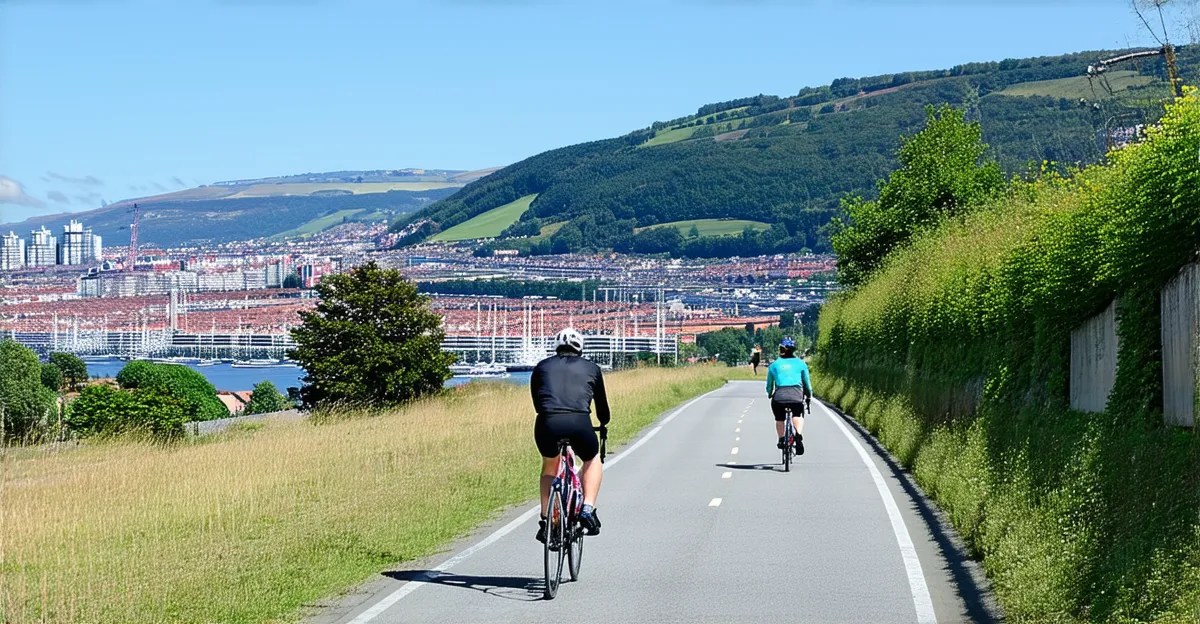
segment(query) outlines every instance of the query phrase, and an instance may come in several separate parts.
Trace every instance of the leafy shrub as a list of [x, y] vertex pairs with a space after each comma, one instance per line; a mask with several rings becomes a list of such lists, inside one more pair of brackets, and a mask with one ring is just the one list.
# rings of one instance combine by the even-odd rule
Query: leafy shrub
[[229, 417], [229, 411], [217, 397], [215, 387], [200, 373], [181, 365], [155, 363], [143, 361], [132, 361], [124, 366], [115, 378], [123, 389], [140, 389], [153, 390], [178, 400], [189, 421], [204, 421]]
[[269, 381], [264, 381], [255, 385], [249, 401], [242, 412], [246, 415], [269, 413], [290, 409], [292, 406], [286, 397], [281, 394], [273, 383]]
[[105, 385], [91, 385], [80, 391], [80, 396], [69, 404], [66, 417], [68, 428], [79, 435], [112, 434], [135, 432], [144, 432], [160, 437], [171, 437], [181, 435], [188, 420], [188, 412], [182, 400], [156, 387], [147, 387], [131, 390], [121, 390]]
[[36, 354], [30, 349], [10, 340], [0, 340], [0, 429], [3, 433], [0, 438], [11, 440], [20, 440], [35, 437], [50, 415], [54, 414], [55, 393], [43, 386], [41, 367]]

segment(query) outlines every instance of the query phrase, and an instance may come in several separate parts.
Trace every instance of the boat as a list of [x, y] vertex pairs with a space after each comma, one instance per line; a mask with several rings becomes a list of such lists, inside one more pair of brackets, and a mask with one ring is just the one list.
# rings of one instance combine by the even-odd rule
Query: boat
[[450, 368], [455, 377], [474, 378], [505, 378], [510, 377], [505, 365], [493, 362], [473, 365], [455, 365]]
[[294, 366], [291, 364], [283, 364], [280, 360], [272, 359], [252, 359], [250, 360], [236, 360], [230, 365], [234, 368], [271, 368], [289, 366]]
[[212, 366], [216, 364], [220, 363], [220, 360], [214, 359], [201, 359], [195, 363], [195, 366], [200, 367], [205, 367]]

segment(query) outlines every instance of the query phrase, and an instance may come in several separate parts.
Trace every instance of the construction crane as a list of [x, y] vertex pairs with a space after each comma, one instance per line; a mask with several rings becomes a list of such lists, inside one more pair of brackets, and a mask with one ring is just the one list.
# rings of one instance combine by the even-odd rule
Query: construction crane
[[140, 216], [140, 212], [138, 204], [134, 202], [133, 209], [133, 221], [131, 226], [130, 243], [128, 257], [128, 262], [126, 270], [132, 272], [134, 269], [137, 253], [137, 245], [138, 229]]
[[1179, 98], [1183, 97], [1182, 86], [1182, 81], [1178, 73], [1174, 46], [1168, 43], [1157, 49], [1136, 52], [1098, 61], [1095, 65], [1090, 65], [1087, 70], [1087, 77], [1091, 78], [1098, 77], [1109, 69], [1112, 65], [1131, 60], [1148, 57], [1162, 55], [1166, 63], [1169, 81], [1171, 82], [1174, 97]]

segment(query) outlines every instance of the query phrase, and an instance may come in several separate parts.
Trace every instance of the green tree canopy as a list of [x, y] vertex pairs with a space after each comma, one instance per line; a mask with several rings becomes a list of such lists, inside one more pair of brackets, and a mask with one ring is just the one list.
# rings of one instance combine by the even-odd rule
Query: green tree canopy
[[748, 349], [746, 345], [748, 334], [742, 329], [726, 328], [719, 331], [700, 335], [697, 342], [707, 353], [718, 357], [719, 360], [731, 366], [735, 366], [748, 360]]
[[243, 413], [247, 415], [276, 412], [290, 409], [291, 405], [286, 397], [281, 394], [273, 383], [269, 381], [262, 381], [254, 386], [250, 400], [245, 407]]
[[979, 122], [965, 122], [965, 112], [944, 104], [940, 109], [928, 106], [925, 129], [910, 137], [902, 137], [898, 157], [900, 168], [881, 184], [879, 200], [868, 201], [856, 195], [843, 201], [843, 208], [849, 220], [833, 219], [832, 245], [837, 253], [840, 280], [851, 287], [860, 284], [878, 267], [892, 250], [907, 243], [914, 234], [937, 223], [944, 217], [961, 214], [973, 207], [996, 196], [1004, 190], [1005, 182], [999, 163], [984, 157], [988, 147], [982, 140], [982, 131]]
[[41, 366], [36, 354], [30, 349], [10, 340], [1, 340], [0, 345], [0, 429], [5, 439], [22, 439], [36, 433], [38, 429], [54, 411], [55, 393], [43, 386]]
[[88, 372], [86, 364], [83, 360], [73, 354], [67, 353], [58, 352], [50, 354], [49, 361], [58, 367], [68, 385], [71, 389], [76, 389], [88, 379]]
[[40, 379], [43, 386], [47, 389], [57, 393], [62, 388], [64, 380], [64, 375], [57, 365], [51, 362], [40, 364]]
[[125, 365], [117, 375], [117, 381], [123, 389], [145, 389], [158, 391], [162, 394], [178, 399], [189, 420], [204, 421], [228, 417], [230, 412], [217, 397], [215, 387], [200, 373], [181, 365], [155, 363], [143, 361], [134, 361]]
[[439, 391], [450, 376], [448, 367], [455, 357], [440, 350], [444, 334], [441, 317], [428, 309], [429, 300], [397, 270], [381, 268], [372, 261], [343, 274], [327, 276], [315, 287], [320, 300], [314, 311], [301, 312], [302, 324], [291, 331], [298, 346], [288, 354], [306, 370], [301, 396], [306, 407], [339, 403], [379, 406], [397, 404]]

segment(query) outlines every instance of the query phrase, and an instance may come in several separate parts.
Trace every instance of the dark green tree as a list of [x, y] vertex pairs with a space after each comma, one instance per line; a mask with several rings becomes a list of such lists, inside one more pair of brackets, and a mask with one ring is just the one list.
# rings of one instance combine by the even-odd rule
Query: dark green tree
[[699, 238], [700, 234], [697, 224], [693, 224], [688, 232], [688, 238]]
[[855, 286], [863, 282], [883, 261], [892, 250], [907, 243], [916, 232], [936, 224], [945, 217], [961, 214], [1001, 193], [1006, 184], [998, 162], [984, 158], [988, 147], [982, 140], [982, 131], [979, 122], [965, 122], [965, 112], [945, 105], [940, 109], [926, 107], [926, 128], [911, 137], [902, 137], [897, 157], [901, 167], [881, 184], [879, 200], [868, 201], [856, 195], [843, 201], [843, 208], [849, 220], [834, 218], [832, 244], [838, 255], [839, 276], [844, 285]]
[[59, 368], [68, 386], [71, 390], [75, 390], [88, 379], [88, 372], [86, 364], [83, 360], [73, 354], [67, 353], [58, 352], [50, 354], [49, 361]]
[[273, 383], [269, 381], [262, 381], [254, 386], [250, 399], [242, 412], [247, 415], [269, 413], [290, 409], [291, 405], [287, 398], [281, 394]]
[[10, 340], [0, 340], [0, 439], [24, 439], [37, 433], [38, 429], [54, 411], [55, 393], [43, 386], [40, 365], [37, 355], [30, 349]]
[[282, 283], [282, 288], [294, 289], [303, 287], [303, 282], [300, 276], [297, 273], [293, 272], [286, 275]]
[[697, 343], [709, 354], [717, 356], [719, 360], [731, 366], [735, 366], [748, 360], [748, 350], [745, 341], [747, 335], [745, 331], [741, 329], [726, 328], [719, 331], [700, 335]]
[[42, 385], [47, 389], [57, 393], [62, 388], [64, 380], [63, 372], [53, 362], [47, 362], [40, 365], [40, 377]]
[[288, 354], [306, 370], [301, 396], [305, 407], [332, 404], [382, 406], [398, 404], [439, 391], [451, 376], [448, 367], [455, 357], [440, 350], [444, 334], [441, 317], [429, 309], [429, 300], [397, 270], [382, 268], [371, 262], [345, 273], [324, 278], [316, 288], [320, 300], [314, 311], [301, 312], [302, 324], [291, 331], [298, 346]]

